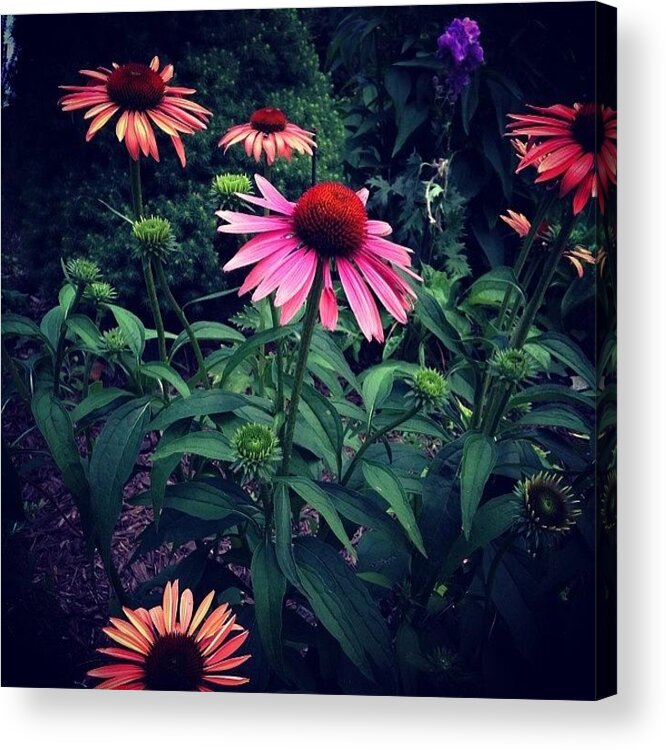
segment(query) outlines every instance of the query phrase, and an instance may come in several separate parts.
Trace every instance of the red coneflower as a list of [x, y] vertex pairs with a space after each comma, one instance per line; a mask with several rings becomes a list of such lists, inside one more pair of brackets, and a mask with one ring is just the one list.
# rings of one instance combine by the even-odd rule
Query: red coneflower
[[246, 154], [253, 157], [256, 162], [260, 161], [262, 152], [266, 154], [267, 165], [272, 165], [277, 157], [291, 160], [292, 150], [312, 155], [312, 149], [316, 147], [312, 132], [307, 131], [288, 121], [284, 113], [279, 109], [271, 107], [265, 107], [257, 110], [251, 115], [249, 122], [230, 127], [219, 141], [219, 147], [224, 147], [225, 153], [231, 145], [238, 143], [244, 143]]
[[236, 619], [225, 602], [207, 616], [216, 592], [210, 591], [194, 613], [192, 592], [186, 588], [179, 600], [177, 580], [166, 584], [162, 605], [149, 610], [122, 608], [127, 620], [111, 617], [109, 626], [103, 631], [121, 647], [99, 648], [99, 652], [119, 660], [119, 662], [88, 671], [88, 676], [104, 679], [95, 688], [100, 689], [189, 691], [211, 692], [213, 686], [234, 687], [249, 683], [247, 678], [227, 674], [248, 660], [251, 655], [233, 656], [247, 639], [249, 631], [236, 624]]
[[365, 207], [369, 192], [365, 189], [356, 192], [337, 182], [322, 182], [308, 189], [296, 203], [290, 202], [264, 178], [256, 174], [255, 178], [263, 197], [239, 195], [245, 201], [273, 211], [278, 215], [260, 216], [222, 210], [216, 214], [229, 223], [219, 227], [217, 231], [237, 234], [258, 233], [223, 268], [228, 271], [254, 264], [238, 294], [255, 289], [252, 299], [256, 302], [276, 290], [275, 305], [281, 308], [281, 323], [286, 324], [293, 318], [307, 299], [320, 261], [323, 268], [324, 284], [319, 303], [320, 322], [329, 330], [335, 330], [338, 316], [337, 300], [332, 281], [332, 267], [336, 268], [351, 308], [367, 340], [384, 341], [381, 318], [370, 288], [392, 316], [404, 325], [416, 294], [396, 269], [421, 280], [411, 269], [410, 249], [385, 239], [393, 230], [386, 222], [368, 219]]
[[516, 171], [519, 172], [529, 166], [535, 166], [538, 172], [537, 183], [558, 180], [560, 198], [574, 190], [573, 208], [574, 214], [580, 213], [591, 197], [599, 199], [600, 208], [603, 213], [611, 184], [616, 184], [617, 141], [617, 120], [615, 111], [605, 105], [576, 103], [571, 108], [560, 104], [547, 107], [530, 107], [539, 114], [508, 114], [514, 121], [507, 126], [511, 136], [527, 136], [529, 140]]
[[182, 165], [187, 164], [181, 134], [190, 134], [206, 129], [208, 119], [213, 113], [185, 97], [195, 93], [194, 89], [166, 85], [174, 75], [173, 65], [166, 65], [159, 74], [159, 57], [154, 57], [149, 66], [137, 63], [113, 64], [111, 69], [101, 67], [97, 70], [84, 70], [78, 71], [92, 80], [85, 86], [60, 86], [60, 88], [73, 92], [62, 97], [59, 102], [64, 112], [87, 108], [84, 119], [92, 119], [85, 141], [89, 141], [116, 113], [121, 112], [116, 125], [116, 134], [119, 141], [124, 141], [130, 156], [136, 161], [142, 153], [159, 161], [159, 154], [153, 124], [170, 137]]

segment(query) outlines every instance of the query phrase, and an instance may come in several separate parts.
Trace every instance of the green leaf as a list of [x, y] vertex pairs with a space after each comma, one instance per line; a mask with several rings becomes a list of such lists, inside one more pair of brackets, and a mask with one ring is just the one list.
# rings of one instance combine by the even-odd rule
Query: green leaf
[[397, 365], [391, 361], [387, 363], [382, 363], [365, 371], [362, 384], [362, 393], [364, 404], [371, 420], [376, 408], [379, 408], [389, 395], [393, 386], [394, 375]]
[[301, 537], [294, 543], [294, 552], [302, 589], [319, 621], [339, 643], [345, 653], [365, 676], [374, 680], [392, 677], [394, 668], [390, 634], [385, 621], [361, 580], [357, 578], [352, 570], [331, 547], [314, 538]]
[[66, 283], [60, 290], [58, 298], [59, 300], [59, 304], [63, 312], [64, 317], [66, 318], [70, 310], [76, 296], [76, 288], [70, 283]]
[[415, 519], [414, 513], [401, 482], [392, 470], [381, 464], [364, 460], [362, 464], [362, 472], [369, 486], [387, 501], [410, 540], [423, 556], [428, 557], [423, 542], [422, 536]]
[[493, 439], [481, 433], [470, 433], [464, 443], [461, 465], [461, 504], [463, 533], [469, 538], [475, 513], [479, 505], [485, 486], [495, 464], [497, 453], [496, 445]]
[[313, 334], [311, 348], [313, 353], [319, 354], [320, 357], [327, 362], [331, 369], [337, 376], [345, 379], [355, 391], [361, 391], [356, 377], [352, 371], [343, 353], [335, 343], [330, 335], [317, 327]]
[[220, 382], [220, 387], [222, 387], [227, 379], [237, 366], [247, 358], [251, 354], [262, 346], [282, 339], [299, 330], [299, 326], [295, 324], [271, 329], [256, 334], [242, 343], [238, 347], [229, 358], [221, 377]]
[[36, 324], [30, 319], [24, 316], [12, 313], [3, 313], [1, 320], [1, 329], [2, 335], [9, 335], [30, 337], [43, 338], [42, 332]]
[[414, 104], [407, 104], [399, 114], [396, 110], [397, 120], [397, 133], [395, 142], [392, 153], [392, 158], [396, 156], [405, 144], [408, 139], [420, 125], [424, 123], [428, 116], [428, 111], [427, 107]]
[[336, 509], [329, 496], [313, 481], [303, 477], [291, 477], [281, 480], [286, 482], [305, 502], [312, 507], [325, 519], [332, 531], [351, 556], [356, 560], [356, 551], [351, 543]]
[[393, 101], [394, 107], [396, 111], [396, 123], [398, 121], [408, 97], [411, 89], [411, 77], [407, 71], [396, 68], [390, 68], [385, 75], [384, 81], [386, 90]]
[[[179, 465], [182, 459], [182, 454], [175, 454], [156, 459], [153, 454], [152, 461], [150, 488], [150, 494], [152, 502], [154, 522], [157, 528], [160, 524], [160, 516], [164, 505], [164, 501], [167, 484], [169, 478]], [[190, 423], [183, 421], [170, 424], [163, 433], [159, 442], [165, 446], [174, 440], [180, 438], [189, 433]]]
[[276, 558], [279, 566], [286, 578], [294, 585], [298, 585], [299, 577], [294, 558], [292, 539], [292, 514], [288, 488], [286, 484], [276, 483], [273, 489], [273, 502], [276, 554]]
[[385, 535], [395, 547], [400, 547], [403, 543], [404, 537], [394, 518], [387, 513], [388, 505], [387, 501], [376, 493], [360, 493], [345, 486], [328, 482], [318, 482], [318, 487], [329, 495], [338, 513], [356, 525], [375, 530]]
[[458, 568], [462, 561], [470, 556], [477, 550], [485, 546], [499, 537], [510, 529], [517, 517], [518, 510], [515, 495], [508, 494], [492, 499], [480, 507], [475, 514], [469, 538], [461, 535], [450, 550], [443, 567], [441, 578], [445, 580]]
[[268, 540], [264, 539], [258, 544], [253, 553], [251, 565], [251, 575], [253, 596], [255, 605], [255, 615], [262, 644], [270, 662], [274, 669], [280, 673], [284, 671], [282, 648], [282, 612], [283, 602], [287, 587], [287, 582], [278, 565], [274, 545]]
[[230, 462], [234, 461], [234, 455], [227, 438], [218, 432], [212, 431], [190, 432], [184, 436], [169, 441], [165, 444], [159, 443], [153, 456], [153, 460], [157, 460], [178, 454], [192, 454], [201, 456], [208, 459]]
[[71, 492], [81, 515], [83, 525], [88, 534], [90, 530], [90, 517], [89, 486], [85, 471], [74, 437], [71, 417], [57, 397], [50, 391], [43, 390], [36, 393], [31, 403], [32, 413], [38, 428], [45, 440], [55, 463], [62, 474], [67, 489]]
[[590, 426], [580, 417], [578, 413], [569, 407], [555, 404], [551, 406], [532, 410], [520, 418], [515, 424], [520, 425], [558, 427], [573, 431], [578, 433], [589, 434], [591, 430]]
[[247, 405], [247, 398], [239, 394], [215, 390], [198, 390], [183, 398], [175, 399], [156, 416], [150, 426], [150, 430], [164, 430], [170, 425], [180, 420], [185, 419], [204, 416], [210, 416], [234, 411]]
[[182, 305], [183, 310], [189, 306], [221, 298], [238, 292], [239, 287], [235, 287], [233, 288], [213, 293], [192, 299]]
[[67, 329], [77, 336], [81, 341], [85, 347], [93, 351], [98, 351], [100, 348], [100, 339], [101, 335], [99, 329], [95, 324], [88, 316], [81, 314], [73, 314], [67, 318], [66, 323]]
[[161, 362], [153, 362], [140, 365], [140, 371], [142, 374], [157, 380], [165, 380], [173, 386], [184, 399], [191, 395], [190, 389], [181, 376], [170, 366]]
[[480, 277], [471, 285], [467, 297], [467, 303], [473, 305], [500, 306], [508, 289], [514, 290], [523, 304], [525, 299], [522, 289], [518, 286], [513, 269], [506, 267], [498, 267]]
[[420, 293], [416, 305], [415, 311], [418, 318], [429, 331], [433, 334], [449, 349], [458, 353], [463, 353], [463, 349], [459, 334], [446, 318], [444, 309], [431, 293], [424, 289]]
[[553, 403], [560, 402], [569, 404], [573, 406], [583, 406], [591, 409], [595, 409], [595, 401], [591, 396], [567, 386], [543, 383], [539, 385], [526, 388], [513, 396], [510, 400], [508, 408], [511, 409], [525, 405], [534, 403], [543, 402]]
[[139, 399], [135, 399], [118, 407], [109, 417], [95, 443], [90, 460], [89, 477], [91, 492], [92, 511], [99, 534], [101, 545], [100, 552], [108, 561], [112, 533], [120, 513], [124, 486], [132, 472], [141, 447], [150, 417], [150, 397], [146, 397]]
[[111, 304], [105, 305], [113, 314], [117, 324], [120, 328], [127, 344], [137, 359], [140, 360], [145, 344], [145, 329], [143, 324], [139, 318], [129, 311], [121, 307]]
[[120, 398], [129, 399], [134, 395], [128, 391], [113, 387], [94, 390], [73, 409], [70, 415], [73, 422], [77, 423], [95, 412], [108, 406]]
[[309, 384], [303, 383], [301, 391], [301, 399], [299, 405], [299, 411], [307, 423], [314, 437], [321, 443], [325, 449], [329, 449], [334, 458], [333, 463], [329, 468], [340, 476], [341, 470], [343, 439], [343, 427], [340, 417], [331, 402], [320, 394]]
[[581, 348], [570, 339], [562, 334], [555, 332], [547, 332], [530, 339], [528, 343], [537, 343], [544, 347], [558, 360], [570, 368], [584, 380], [591, 388], [595, 387], [596, 381], [595, 372], [593, 367], [585, 355]]
[[[198, 321], [191, 324], [191, 328], [197, 340], [211, 340], [220, 341], [241, 342], [245, 341], [245, 337], [237, 330], [221, 323], [205, 321]], [[187, 331], [182, 331], [176, 339], [170, 352], [169, 359], [172, 359], [178, 350], [190, 341]]]
[[57, 348], [62, 326], [65, 318], [62, 308], [57, 306], [48, 311], [44, 316], [40, 324], [40, 330], [43, 337], [47, 342], [53, 351], [55, 352]]
[[[258, 507], [241, 487], [230, 481], [217, 478], [208, 480], [188, 481], [166, 486], [163, 508], [173, 509], [192, 517], [208, 521], [221, 520], [231, 514], [238, 516], [239, 520], [250, 521], [257, 531], [262, 527], [262, 514]], [[135, 500], [135, 504], [147, 505], [152, 503], [151, 493], [145, 493], [142, 497]]]

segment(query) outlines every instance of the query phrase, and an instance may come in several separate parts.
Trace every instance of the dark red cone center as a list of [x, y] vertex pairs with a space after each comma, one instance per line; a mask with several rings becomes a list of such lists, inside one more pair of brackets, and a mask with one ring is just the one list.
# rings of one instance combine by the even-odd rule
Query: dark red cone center
[[605, 128], [603, 120], [602, 109], [599, 105], [593, 104], [584, 104], [580, 108], [572, 125], [572, 133], [574, 138], [580, 145], [586, 153], [598, 153], [604, 140], [605, 134]]
[[287, 123], [287, 119], [283, 112], [279, 109], [270, 107], [266, 107], [257, 110], [251, 115], [250, 122], [251, 126], [256, 130], [266, 133], [280, 132], [284, 130]]
[[201, 683], [204, 671], [204, 662], [200, 649], [193, 639], [183, 634], [172, 633], [157, 639], [146, 658], [145, 667], [145, 681], [147, 690], [176, 691], [195, 691]]
[[161, 102], [165, 89], [165, 84], [161, 76], [146, 65], [132, 63], [128, 63], [113, 70], [107, 80], [107, 88], [110, 98], [117, 104], [129, 110], [142, 111], [155, 107]]
[[296, 205], [293, 218], [297, 235], [305, 245], [315, 250], [322, 256], [328, 258], [351, 255], [361, 247], [366, 232], [367, 216], [363, 203], [353, 190], [343, 185], [333, 182], [324, 182], [313, 186], [304, 193]]

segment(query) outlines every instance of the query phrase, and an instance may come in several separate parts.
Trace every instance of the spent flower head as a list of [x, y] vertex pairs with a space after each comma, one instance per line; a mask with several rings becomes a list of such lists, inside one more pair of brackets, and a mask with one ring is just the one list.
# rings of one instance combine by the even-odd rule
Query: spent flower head
[[490, 367], [496, 376], [501, 380], [517, 384], [530, 378], [536, 374], [536, 361], [528, 352], [523, 349], [511, 348], [496, 350], [489, 362]]
[[247, 479], [268, 479], [275, 473], [276, 465], [282, 460], [282, 453], [276, 433], [270, 426], [254, 423], [250, 423], [241, 426], [236, 431], [232, 439], [232, 448], [235, 458], [233, 468], [243, 472]]
[[517, 524], [518, 530], [524, 535], [528, 551], [535, 556], [541, 549], [557, 546], [576, 523], [581, 514], [580, 503], [574, 496], [570, 486], [566, 486], [561, 478], [552, 473], [540, 472], [519, 482], [513, 490], [520, 502], [519, 518]]
[[90, 284], [97, 281], [101, 278], [101, 271], [98, 265], [94, 261], [84, 258], [76, 258], [68, 260], [65, 267], [67, 275], [75, 284]]
[[450, 391], [449, 385], [444, 375], [434, 368], [420, 368], [414, 374], [410, 383], [410, 389], [408, 394], [409, 400], [414, 402], [418, 407], [428, 410], [432, 410], [438, 408], [448, 398]]
[[133, 227], [133, 234], [137, 242], [139, 255], [144, 258], [152, 258], [164, 261], [168, 255], [176, 250], [176, 245], [170, 221], [161, 217], [153, 215], [148, 217], [144, 217], [134, 222]]
[[112, 285], [107, 282], [101, 281], [96, 281], [89, 284], [86, 288], [84, 293], [84, 297], [90, 300], [97, 305], [113, 303], [112, 302], [118, 298], [118, 293]]

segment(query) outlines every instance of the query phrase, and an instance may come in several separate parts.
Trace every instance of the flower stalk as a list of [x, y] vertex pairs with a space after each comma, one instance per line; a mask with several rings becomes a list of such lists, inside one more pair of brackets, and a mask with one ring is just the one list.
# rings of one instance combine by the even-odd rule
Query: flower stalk
[[[154, 275], [149, 261], [145, 256], [142, 260], [142, 268], [150, 306], [157, 334], [159, 357], [162, 362], [167, 363], [165, 331], [156, 291]], [[143, 215], [143, 206], [141, 182], [140, 163], [139, 159], [134, 159], [130, 156], [129, 160], [130, 170], [130, 181], [133, 210], [135, 221], [139, 221]]]
[[300, 393], [302, 389], [310, 347], [317, 318], [319, 300], [323, 286], [323, 264], [319, 260], [317, 267], [314, 280], [308, 297], [302, 325], [302, 331], [291, 396], [284, 432], [283, 447], [283, 459], [281, 472], [283, 476], [288, 476], [293, 443], [294, 433], [300, 398]]

